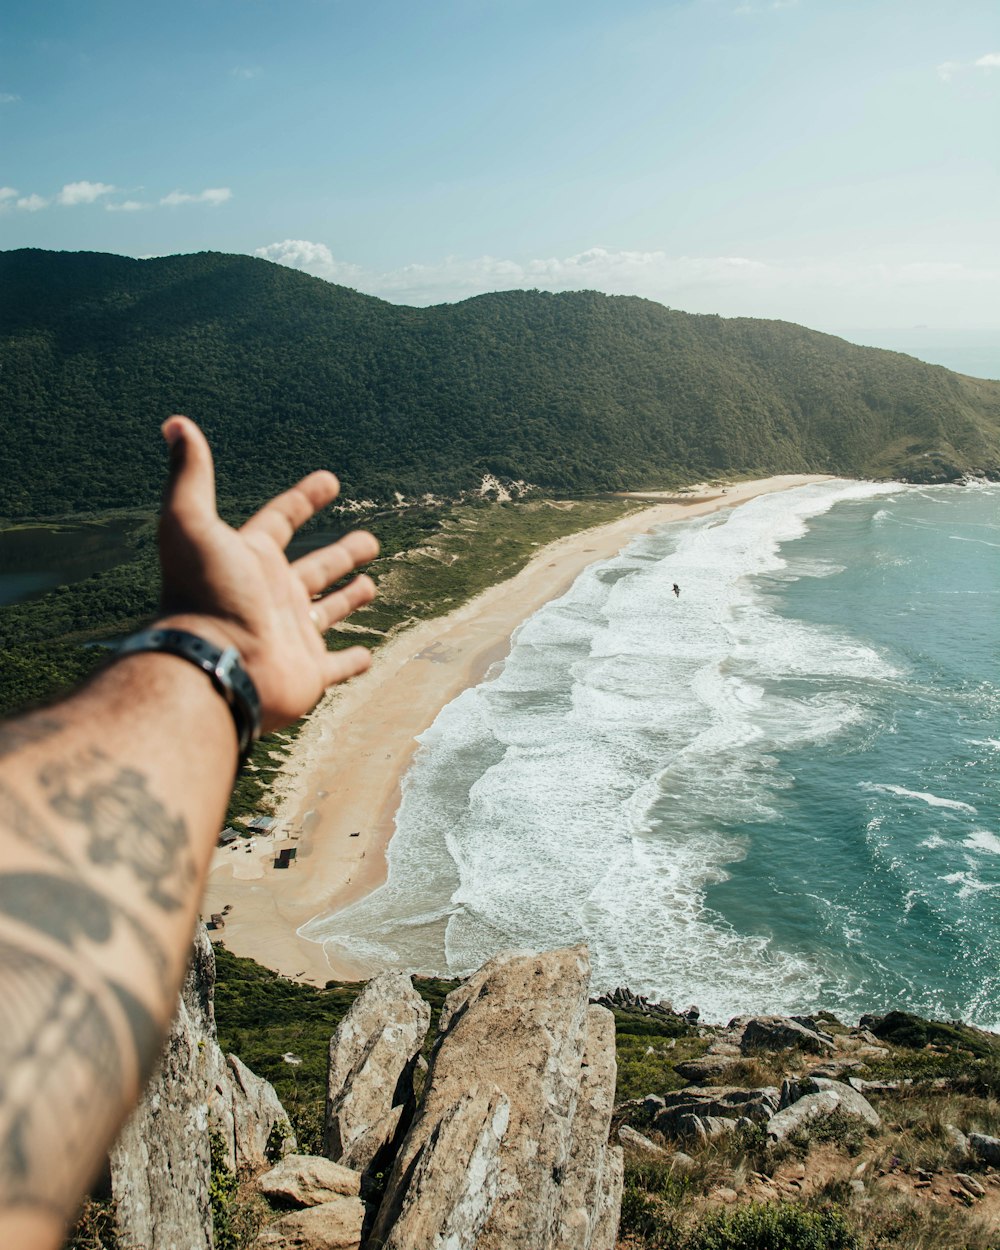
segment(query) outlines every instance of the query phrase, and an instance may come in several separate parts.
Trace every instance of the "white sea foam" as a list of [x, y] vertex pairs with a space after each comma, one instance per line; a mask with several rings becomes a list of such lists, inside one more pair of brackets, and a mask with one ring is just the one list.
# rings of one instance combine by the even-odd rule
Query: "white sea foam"
[[962, 844], [969, 849], [983, 851], [1000, 856], [1000, 837], [988, 830], [976, 830]]
[[[448, 704], [425, 735], [404, 784], [386, 885], [336, 916], [314, 918], [301, 932], [373, 961], [428, 972], [465, 973], [504, 946], [542, 949], [584, 939], [590, 944], [596, 988], [627, 984], [637, 991], [697, 1003], [713, 1019], [744, 1009], [779, 1010], [812, 1003], [830, 974], [806, 957], [779, 949], [766, 937], [738, 933], [706, 906], [706, 891], [746, 849], [719, 829], [726, 824], [768, 820], [790, 779], [777, 769], [777, 753], [834, 738], [864, 720], [869, 687], [896, 676], [884, 657], [841, 633], [777, 615], [752, 579], [786, 570], [778, 545], [805, 533], [808, 521], [839, 502], [899, 492], [899, 486], [837, 481], [760, 498], [731, 512], [671, 526], [637, 541], [619, 557], [586, 571], [567, 593], [520, 626], [501, 674]], [[786, 689], [806, 676], [820, 679], [818, 693]]]
[[859, 784], [859, 788], [870, 791], [891, 794], [904, 798], [916, 799], [933, 807], [943, 808], [966, 812], [973, 815], [977, 815], [977, 810], [974, 806], [961, 801], [944, 798], [929, 792], [911, 790], [901, 786], [892, 784], [878, 784], [866, 782]]

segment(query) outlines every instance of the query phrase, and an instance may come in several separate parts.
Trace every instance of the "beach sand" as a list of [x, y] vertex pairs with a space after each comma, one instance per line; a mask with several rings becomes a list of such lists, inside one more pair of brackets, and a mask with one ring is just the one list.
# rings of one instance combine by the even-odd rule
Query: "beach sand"
[[[513, 630], [545, 603], [565, 592], [586, 566], [615, 556], [632, 538], [659, 525], [737, 505], [762, 494], [829, 479], [819, 475], [785, 475], [717, 487], [706, 485], [682, 494], [634, 493], [629, 497], [650, 501], [651, 506], [608, 524], [565, 537], [543, 548], [519, 573], [447, 615], [405, 629], [380, 648], [368, 673], [330, 692], [310, 716], [276, 787], [280, 797], [275, 834], [216, 850], [202, 909], [205, 918], [226, 909], [224, 929], [214, 932], [234, 954], [248, 956], [288, 977], [314, 984], [367, 977], [379, 969], [351, 962], [347, 955], [299, 937], [296, 930], [315, 915], [340, 909], [380, 885], [386, 877], [386, 850], [392, 835], [404, 776], [421, 735], [444, 706], [506, 656]], [[296, 850], [286, 869], [274, 867], [280, 849]]]

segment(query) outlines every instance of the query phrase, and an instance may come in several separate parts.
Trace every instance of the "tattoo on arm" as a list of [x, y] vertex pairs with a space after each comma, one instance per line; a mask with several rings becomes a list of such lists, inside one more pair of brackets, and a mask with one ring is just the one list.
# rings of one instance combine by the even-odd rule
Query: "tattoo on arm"
[[189, 848], [189, 835], [183, 818], [170, 816], [161, 802], [147, 788], [147, 777], [133, 768], [122, 768], [106, 779], [95, 780], [93, 764], [104, 759], [97, 754], [75, 785], [72, 770], [50, 764], [39, 773], [39, 781], [55, 814], [84, 827], [89, 861], [99, 867], [127, 866], [144, 886], [148, 900], [168, 913], [182, 907], [197, 878], [195, 864]]

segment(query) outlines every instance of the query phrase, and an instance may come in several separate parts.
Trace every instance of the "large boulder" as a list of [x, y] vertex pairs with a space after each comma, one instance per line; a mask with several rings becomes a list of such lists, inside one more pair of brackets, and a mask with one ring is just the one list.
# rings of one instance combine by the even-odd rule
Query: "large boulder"
[[[603, 1008], [588, 1008], [589, 960], [585, 947], [576, 947], [537, 955], [505, 954], [490, 961], [447, 998], [422, 1105], [393, 1165], [371, 1240], [394, 1250], [421, 1250], [444, 1245], [480, 1250], [525, 1246], [535, 1250], [612, 1250], [621, 1192], [622, 1162], [620, 1149], [607, 1146], [615, 1075], [612, 1021]], [[455, 1174], [462, 1169], [449, 1152], [462, 1159], [471, 1152], [482, 1180], [476, 1185]]]
[[227, 1055], [221, 1077], [217, 1071], [218, 1067], [214, 1053], [209, 1059], [217, 1074], [209, 1096], [209, 1117], [211, 1129], [219, 1134], [226, 1149], [226, 1162], [232, 1171], [258, 1171], [273, 1161], [274, 1157], [295, 1150], [296, 1142], [288, 1117], [272, 1085], [254, 1073], [234, 1054]]
[[[405, 1192], [387, 1192], [371, 1242], [381, 1250], [430, 1250], [441, 1246], [470, 1247], [478, 1245], [483, 1228], [493, 1212], [501, 1187], [501, 1150], [510, 1120], [510, 1104], [505, 1094], [497, 1088], [474, 1085], [446, 1109], [413, 1155], [404, 1178]], [[389, 1202], [393, 1203], [391, 1220], [386, 1218]]]
[[330, 1040], [324, 1147], [328, 1157], [362, 1173], [382, 1161], [413, 1115], [413, 1070], [430, 1021], [430, 1007], [414, 990], [409, 976], [401, 973], [387, 972], [368, 982]]
[[676, 1073], [690, 1083], [698, 1085], [712, 1084], [724, 1079], [727, 1071], [742, 1060], [740, 1054], [710, 1053], [703, 1056], [682, 1062], [674, 1065]]
[[844, 1083], [817, 1078], [808, 1078], [798, 1082], [786, 1082], [783, 1091], [783, 1108], [767, 1124], [768, 1137], [775, 1141], [782, 1141], [797, 1130], [808, 1126], [811, 1120], [836, 1112], [857, 1118], [873, 1129], [880, 1128], [881, 1119], [869, 1102], [857, 1091]]
[[977, 1159], [988, 1166], [1000, 1167], [1000, 1138], [978, 1133], [970, 1133], [967, 1140], [970, 1148]]
[[690, 1087], [667, 1095], [664, 1100], [665, 1106], [654, 1118], [653, 1127], [668, 1137], [683, 1136], [687, 1126], [686, 1117], [718, 1117], [735, 1120], [743, 1118], [756, 1122], [767, 1122], [778, 1109], [780, 1093], [776, 1087], [764, 1087], [755, 1089], [721, 1086]]
[[623, 1123], [618, 1128], [618, 1139], [627, 1154], [635, 1158], [670, 1162], [671, 1154], [665, 1148], [657, 1144], [627, 1124]]
[[833, 1038], [822, 1032], [806, 1018], [798, 1018], [775, 1016], [755, 1016], [745, 1024], [740, 1044], [742, 1053], [746, 1055], [758, 1051], [774, 1051], [796, 1049], [822, 1055], [831, 1055], [835, 1049]]
[[361, 1189], [361, 1174], [322, 1157], [298, 1155], [287, 1155], [273, 1168], [259, 1177], [257, 1183], [260, 1190], [273, 1204], [279, 1206], [308, 1207], [330, 1202], [341, 1196], [359, 1197]]
[[359, 1198], [343, 1196], [322, 1204], [291, 1212], [266, 1227], [252, 1244], [251, 1250], [360, 1250], [365, 1216], [365, 1205]]

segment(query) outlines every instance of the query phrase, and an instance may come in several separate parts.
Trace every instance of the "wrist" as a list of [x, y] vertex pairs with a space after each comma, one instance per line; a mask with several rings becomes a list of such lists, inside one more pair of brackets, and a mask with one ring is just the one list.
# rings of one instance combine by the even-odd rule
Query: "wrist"
[[244, 667], [239, 649], [226, 630], [213, 626], [211, 621], [189, 615], [164, 618], [152, 627], [127, 637], [118, 645], [117, 653], [120, 658], [153, 654], [172, 656], [204, 674], [217, 694], [227, 706], [236, 732], [239, 754], [239, 769], [245, 763], [261, 731], [262, 717], [260, 698], [255, 684]]

